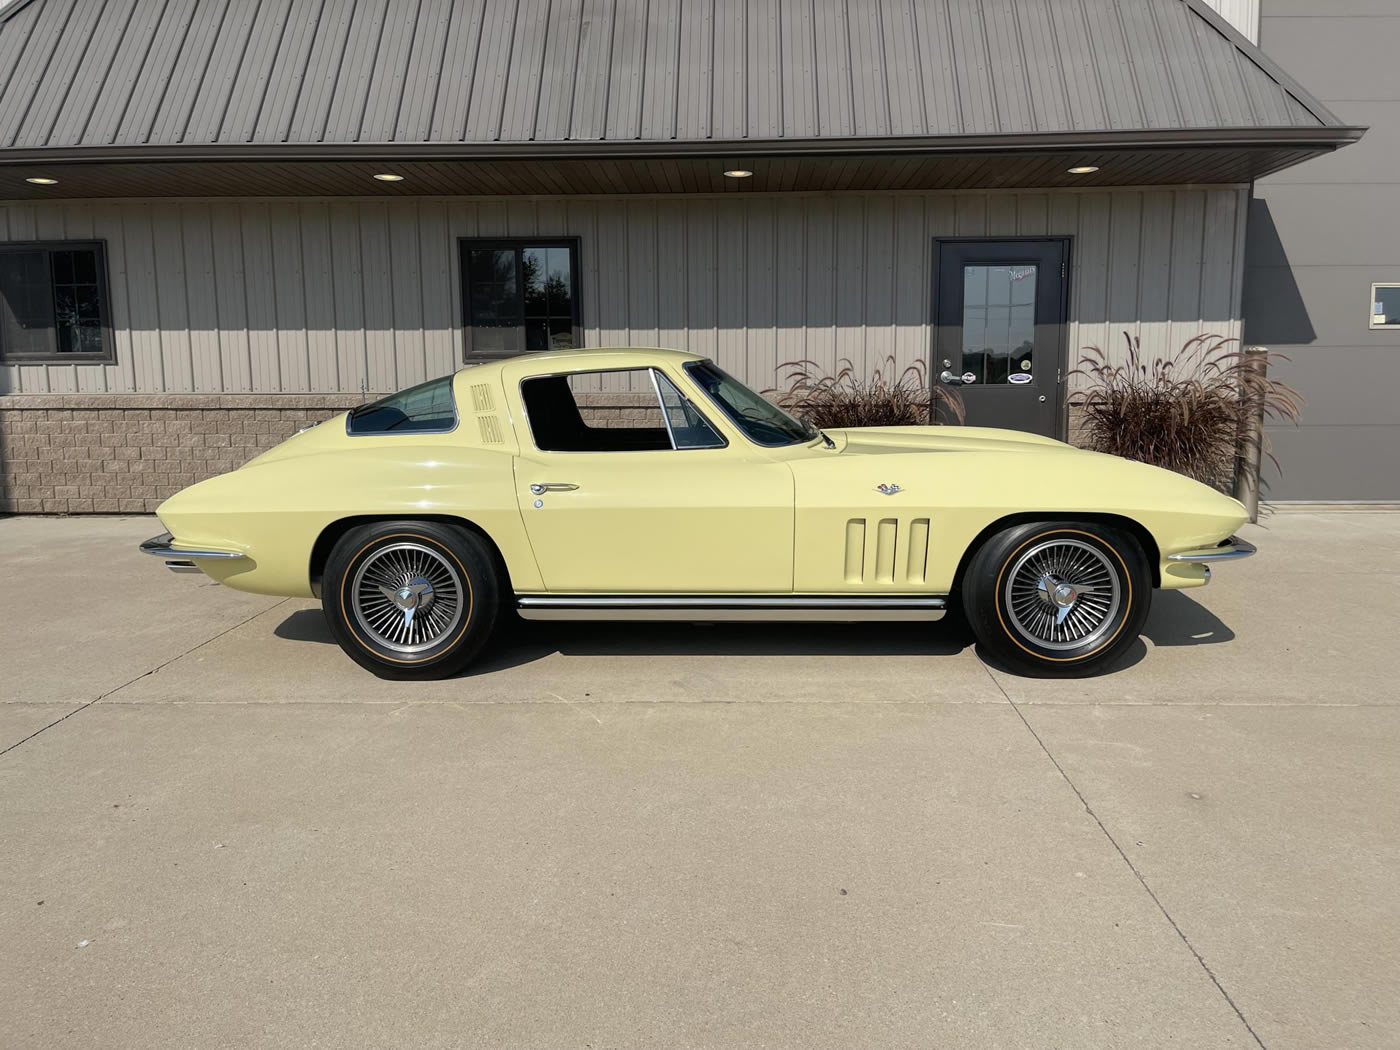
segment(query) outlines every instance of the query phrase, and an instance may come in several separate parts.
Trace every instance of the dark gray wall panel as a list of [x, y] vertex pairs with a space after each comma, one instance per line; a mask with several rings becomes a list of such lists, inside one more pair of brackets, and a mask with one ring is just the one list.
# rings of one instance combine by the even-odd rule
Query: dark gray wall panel
[[1368, 0], [1333, 0], [1325, 5], [1284, 0], [1265, 0], [1260, 34], [1261, 46], [1345, 122], [1371, 126], [1361, 143], [1258, 182], [1251, 208], [1244, 301], [1246, 342], [1268, 346], [1293, 359], [1276, 365], [1276, 373], [1306, 397], [1301, 430], [1282, 429], [1274, 437], [1284, 476], [1274, 481], [1270, 495], [1283, 499], [1368, 500], [1400, 499], [1400, 332], [1369, 329], [1370, 284], [1400, 280], [1400, 117], [1400, 9]]
[[1400, 262], [1385, 266], [1256, 267], [1250, 262], [1244, 304], [1247, 319], [1245, 335], [1248, 342], [1282, 349], [1294, 346], [1394, 346], [1400, 358], [1400, 343], [1394, 330], [1374, 330], [1369, 327], [1369, 299], [1372, 282], [1400, 282]]
[[[1385, 266], [1400, 258], [1400, 224], [1395, 218], [1399, 182], [1371, 181], [1348, 184], [1344, 189], [1324, 184], [1290, 185], [1261, 180], [1261, 198], [1267, 201], [1267, 215], [1259, 214], [1260, 225], [1251, 241], [1251, 265], [1338, 266]], [[1369, 172], [1371, 179], [1394, 179], [1400, 172], [1373, 170]], [[1270, 219], [1277, 234], [1277, 245], [1272, 251], [1266, 242]]]
[[1306, 426], [1299, 428], [1271, 428], [1269, 434], [1275, 455], [1282, 468], [1282, 476], [1269, 463], [1262, 468], [1263, 498], [1289, 501], [1375, 502], [1400, 503], [1400, 457], [1393, 453], [1400, 445], [1400, 426], [1366, 425]]
[[1272, 368], [1272, 374], [1300, 392], [1306, 399], [1302, 420], [1310, 426], [1344, 427], [1365, 419], [1367, 425], [1400, 426], [1400, 399], [1395, 394], [1400, 388], [1400, 357], [1389, 347], [1350, 347], [1329, 345], [1321, 347], [1293, 347], [1288, 350], [1289, 361], [1279, 361]]
[[1400, 12], [1393, 7], [1386, 16], [1348, 16], [1328, 2], [1325, 15], [1302, 17], [1275, 16], [1272, 6], [1266, 2], [1261, 21], [1261, 47], [1278, 63], [1322, 101], [1400, 99], [1400, 62], [1396, 61], [1394, 41], [1400, 32]]

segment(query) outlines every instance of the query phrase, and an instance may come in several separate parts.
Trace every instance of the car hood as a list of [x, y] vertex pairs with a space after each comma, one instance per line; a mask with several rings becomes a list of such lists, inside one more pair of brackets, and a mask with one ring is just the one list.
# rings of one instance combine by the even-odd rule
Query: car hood
[[893, 454], [915, 452], [999, 452], [1016, 453], [1057, 451], [1070, 455], [1094, 455], [1060, 441], [1038, 435], [1003, 429], [956, 426], [914, 426], [910, 427], [880, 427], [850, 428], [826, 431], [843, 454]]

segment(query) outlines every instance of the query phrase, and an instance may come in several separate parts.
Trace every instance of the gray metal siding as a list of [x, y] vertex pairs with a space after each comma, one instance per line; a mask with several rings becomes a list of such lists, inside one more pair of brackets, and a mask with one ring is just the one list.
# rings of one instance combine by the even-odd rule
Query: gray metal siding
[[622, 140], [738, 140], [813, 136], [1000, 134], [1151, 128], [1231, 128], [1328, 123], [1277, 79], [1246, 42], [1229, 39], [1189, 0], [663, 0], [97, 0], [33, 0], [0, 22], [0, 149], [82, 144]]
[[674, 345], [715, 355], [723, 365], [761, 386], [773, 383], [779, 363], [808, 357], [831, 369], [844, 357], [868, 373], [894, 354], [897, 371], [927, 354], [933, 239], [945, 236], [1066, 236], [1074, 238], [1070, 345], [1121, 349], [1121, 331], [1137, 333], [1155, 354], [1202, 332], [1238, 335], [1244, 190], [1226, 188], [1152, 191], [642, 198], [315, 200], [0, 204], [0, 240], [101, 237], [107, 241], [117, 353], [115, 365], [0, 366], [0, 392], [344, 392], [393, 390], [456, 368], [464, 356], [456, 238], [560, 235], [580, 238], [583, 329], [587, 345]]
[[[1217, 11], [1243, 35], [1256, 44], [1259, 39], [1260, 9], [1260, 0], [1204, 0], [1207, 4]], [[1290, 0], [1294, 3], [1301, 3], [1315, 8], [1318, 0]], [[1279, 6], [1278, 0], [1269, 0], [1271, 10]], [[1388, 0], [1373, 0], [1377, 3], [1388, 3]]]
[[1271, 434], [1282, 469], [1281, 476], [1266, 468], [1268, 495], [1278, 499], [1400, 500], [1400, 332], [1369, 328], [1369, 295], [1372, 282], [1400, 282], [1400, 220], [1394, 205], [1400, 190], [1400, 75], [1393, 57], [1400, 49], [1400, 11], [1378, 0], [1335, 0], [1324, 7], [1295, 0], [1266, 0], [1260, 29], [1263, 45], [1342, 116], [1372, 128], [1357, 146], [1258, 182], [1252, 204], [1244, 302], [1247, 339], [1288, 356], [1274, 370], [1306, 397], [1301, 427], [1273, 427]]

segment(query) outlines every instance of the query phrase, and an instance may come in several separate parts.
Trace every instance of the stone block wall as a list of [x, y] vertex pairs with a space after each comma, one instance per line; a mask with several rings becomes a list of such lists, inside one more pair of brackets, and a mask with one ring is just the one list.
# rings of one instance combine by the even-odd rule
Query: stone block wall
[[0, 395], [0, 514], [151, 513], [167, 496], [197, 481], [231, 470], [290, 436], [304, 425], [330, 417], [365, 400], [357, 395]]

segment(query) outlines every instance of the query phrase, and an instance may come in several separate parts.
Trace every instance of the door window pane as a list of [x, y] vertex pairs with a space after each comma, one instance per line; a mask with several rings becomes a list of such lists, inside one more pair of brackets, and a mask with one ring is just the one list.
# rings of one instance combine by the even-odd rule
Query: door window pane
[[1034, 355], [1037, 266], [1033, 264], [1011, 265], [970, 265], [964, 267], [964, 283], [962, 364], [964, 373], [973, 373], [976, 383], [997, 385], [1028, 382], [1033, 373]]
[[634, 369], [534, 377], [523, 381], [520, 391], [536, 447], [543, 451], [570, 452], [616, 452], [672, 450], [672, 441], [647, 369]]

